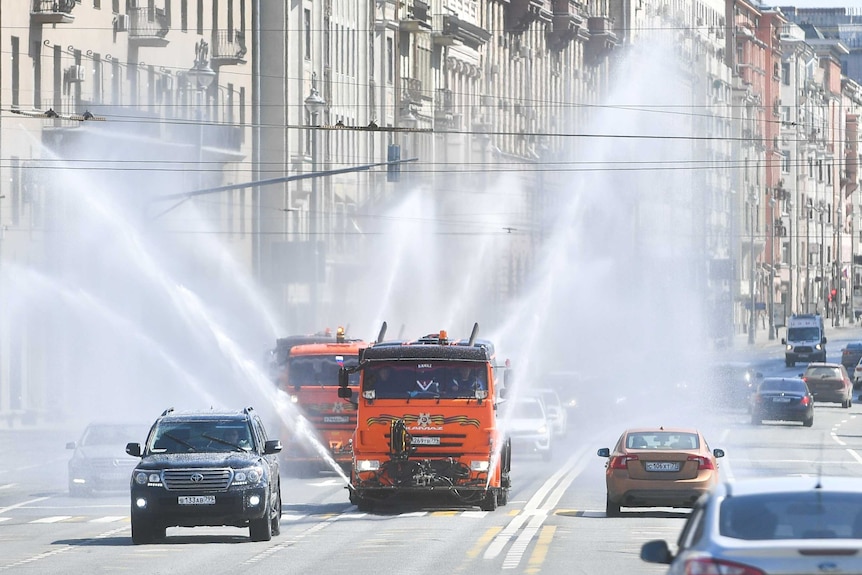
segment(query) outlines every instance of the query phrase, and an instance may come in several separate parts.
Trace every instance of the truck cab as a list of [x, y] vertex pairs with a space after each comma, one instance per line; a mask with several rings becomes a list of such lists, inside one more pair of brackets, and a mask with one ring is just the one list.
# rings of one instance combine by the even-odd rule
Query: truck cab
[[359, 388], [355, 398], [357, 405], [357, 425], [353, 437], [353, 463], [350, 479], [350, 501], [363, 511], [371, 510], [374, 505], [393, 496], [435, 492], [448, 494], [489, 512], [508, 502], [511, 443], [501, 434], [497, 419], [498, 373], [491, 342], [476, 340], [474, 335], [468, 340], [449, 340], [445, 331], [411, 341], [377, 341], [361, 351], [359, 364], [355, 370], [342, 369], [340, 397], [353, 399], [355, 392], [349, 386], [350, 371], [359, 372]]
[[794, 367], [796, 362], [826, 362], [826, 345], [827, 341], [822, 317], [818, 314], [794, 314], [788, 319], [786, 337], [781, 340], [785, 347], [785, 362], [787, 367]]

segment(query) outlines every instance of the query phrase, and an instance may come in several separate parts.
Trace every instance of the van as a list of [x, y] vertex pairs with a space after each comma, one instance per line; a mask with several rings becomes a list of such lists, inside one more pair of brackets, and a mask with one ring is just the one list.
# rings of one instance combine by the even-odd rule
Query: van
[[826, 362], [826, 347], [827, 339], [825, 335], [824, 324], [822, 318], [819, 314], [794, 314], [788, 319], [786, 337], [781, 340], [785, 347], [785, 362], [787, 367], [793, 367], [797, 361], [802, 362]]

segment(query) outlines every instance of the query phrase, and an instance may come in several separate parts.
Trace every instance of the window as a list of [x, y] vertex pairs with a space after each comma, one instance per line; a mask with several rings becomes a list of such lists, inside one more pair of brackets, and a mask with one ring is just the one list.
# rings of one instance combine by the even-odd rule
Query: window
[[19, 76], [20, 56], [20, 39], [16, 36], [11, 36], [11, 49], [12, 53], [11, 58], [11, 78], [12, 100], [12, 107], [19, 107], [19, 100], [20, 80]]
[[305, 60], [311, 60], [311, 12], [309, 9], [305, 9], [303, 13], [304, 17], [304, 56]]
[[387, 71], [387, 83], [392, 84], [394, 80], [394, 50], [393, 39], [390, 37], [386, 37], [386, 55], [387, 63], [386, 61]]

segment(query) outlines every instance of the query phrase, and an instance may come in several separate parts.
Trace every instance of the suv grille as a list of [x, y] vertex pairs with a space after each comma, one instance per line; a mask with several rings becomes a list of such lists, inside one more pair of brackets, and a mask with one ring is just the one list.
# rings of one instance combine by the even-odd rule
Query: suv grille
[[210, 491], [226, 491], [232, 478], [232, 473], [231, 469], [179, 469], [177, 470], [165, 470], [163, 473], [164, 482], [166, 490], [179, 491], [187, 490]]

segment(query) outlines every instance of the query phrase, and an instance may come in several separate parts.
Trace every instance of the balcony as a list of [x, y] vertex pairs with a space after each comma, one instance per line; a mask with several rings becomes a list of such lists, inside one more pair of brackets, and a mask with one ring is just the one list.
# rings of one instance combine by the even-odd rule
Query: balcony
[[619, 42], [617, 37], [613, 30], [611, 19], [606, 17], [588, 17], [588, 26], [590, 37], [585, 50], [591, 59], [599, 59], [607, 55]]
[[228, 65], [246, 64], [245, 56], [247, 53], [247, 47], [245, 41], [245, 33], [239, 30], [218, 30], [213, 33], [213, 40], [211, 52], [211, 62], [213, 67]]
[[402, 100], [406, 100], [408, 103], [415, 104], [421, 104], [422, 96], [422, 84], [420, 80], [407, 77], [401, 77], [401, 88]]
[[128, 12], [130, 18], [129, 35], [129, 41], [139, 47], [162, 47], [167, 46], [169, 42], [165, 37], [170, 29], [168, 16], [164, 10], [159, 8], [139, 7], [129, 7]]
[[431, 19], [428, 13], [429, 7], [429, 3], [422, 0], [412, 0], [407, 7], [407, 14], [405, 18], [399, 21], [399, 30], [403, 32], [413, 33], [426, 32], [431, 32], [432, 28], [431, 23]]
[[31, 0], [31, 22], [38, 24], [55, 24], [72, 23], [76, 18], [70, 13], [76, 4], [75, 0]]
[[448, 14], [442, 16], [442, 30], [434, 35], [434, 42], [439, 45], [450, 45], [459, 43], [476, 50], [487, 42], [491, 35], [489, 32], [480, 27], [461, 20], [455, 15]]
[[552, 19], [552, 12], [549, 6], [550, 0], [510, 0], [510, 4], [506, 10], [505, 19], [506, 31], [516, 33], [525, 32], [534, 22], [539, 21], [546, 23], [550, 23]]
[[556, 51], [560, 51], [564, 49], [576, 38], [582, 33], [587, 40], [585, 25], [585, 19], [579, 12], [579, 4], [574, 0], [553, 0], [553, 15], [552, 22], [548, 34], [548, 44], [550, 49]]

